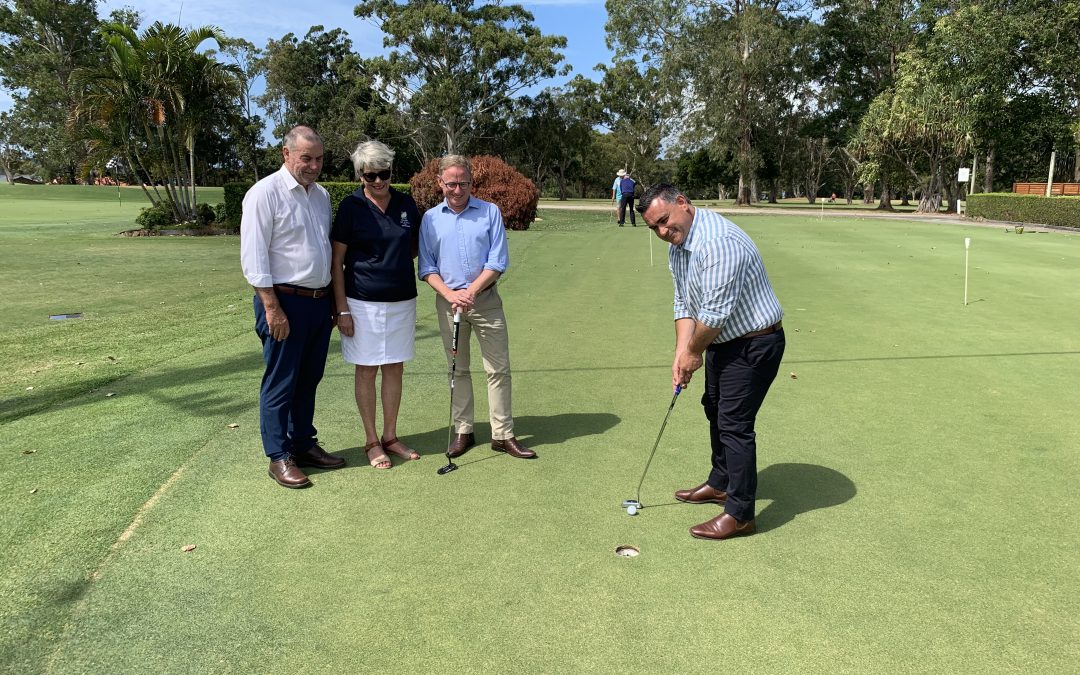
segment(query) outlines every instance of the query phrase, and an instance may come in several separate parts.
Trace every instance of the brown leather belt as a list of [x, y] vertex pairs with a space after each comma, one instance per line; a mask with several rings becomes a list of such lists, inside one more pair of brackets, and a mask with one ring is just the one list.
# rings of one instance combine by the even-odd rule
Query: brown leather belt
[[782, 330], [782, 321], [781, 321], [765, 329], [748, 333], [736, 339], [750, 339], [775, 333]]
[[308, 297], [317, 299], [329, 296], [332, 291], [332, 287], [328, 286], [324, 288], [314, 289], [292, 286], [275, 284], [273, 287], [276, 292], [283, 293], [289, 295], [296, 295], [304, 297]]

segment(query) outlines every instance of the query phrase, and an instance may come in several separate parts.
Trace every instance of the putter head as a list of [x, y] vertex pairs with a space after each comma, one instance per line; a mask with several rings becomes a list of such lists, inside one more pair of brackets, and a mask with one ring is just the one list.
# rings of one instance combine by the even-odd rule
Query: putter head
[[627, 508], [632, 506], [639, 509], [643, 507], [640, 502], [636, 500], [632, 499], [628, 499], [623, 501], [622, 506], [623, 508]]
[[458, 469], [458, 465], [454, 464], [451, 460], [447, 465], [442, 467], [437, 470], [437, 475], [444, 475]]

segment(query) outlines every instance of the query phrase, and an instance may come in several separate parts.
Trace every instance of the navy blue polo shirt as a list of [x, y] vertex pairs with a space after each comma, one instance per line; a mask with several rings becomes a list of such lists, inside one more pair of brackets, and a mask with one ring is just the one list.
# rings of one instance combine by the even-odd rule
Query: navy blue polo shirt
[[345, 279], [346, 295], [351, 298], [371, 302], [399, 302], [417, 297], [416, 280], [413, 261], [418, 245], [421, 218], [414, 200], [409, 196], [390, 189], [390, 200], [385, 214], [366, 197], [362, 187], [340, 203], [331, 232], [331, 240], [348, 246], [345, 258]]

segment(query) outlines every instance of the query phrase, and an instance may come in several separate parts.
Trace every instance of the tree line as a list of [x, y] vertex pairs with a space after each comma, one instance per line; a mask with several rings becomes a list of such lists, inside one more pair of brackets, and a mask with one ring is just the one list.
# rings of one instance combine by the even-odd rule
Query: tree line
[[361, 139], [378, 138], [398, 149], [396, 174], [404, 180], [431, 158], [450, 152], [500, 155], [553, 197], [608, 197], [615, 170], [624, 167], [643, 183], [672, 179], [698, 197], [734, 197], [739, 205], [794, 196], [813, 202], [826, 193], [891, 208], [892, 199], [918, 199], [919, 210], [953, 209], [962, 192], [955, 171], [974, 164], [978, 191], [1004, 190], [1015, 180], [1044, 180], [1052, 154], [1058, 162], [1057, 175], [1080, 182], [1080, 0], [608, 0], [607, 37], [615, 58], [597, 66], [594, 80], [579, 74], [560, 87], [540, 87], [570, 72], [562, 54], [567, 39], [542, 33], [523, 6], [446, 0], [363, 0], [355, 6], [356, 17], [382, 29], [386, 54], [361, 58], [343, 29], [318, 26], [256, 45], [215, 28], [149, 24], [129, 9], [99, 17], [97, 0], [0, 0], [0, 82], [15, 104], [0, 116], [0, 165], [6, 174], [33, 173], [67, 183], [118, 175], [139, 185], [182, 221], [194, 214], [197, 186], [261, 177], [279, 166], [280, 153], [263, 139], [303, 122], [321, 131], [327, 142], [326, 177], [352, 180], [348, 154]]

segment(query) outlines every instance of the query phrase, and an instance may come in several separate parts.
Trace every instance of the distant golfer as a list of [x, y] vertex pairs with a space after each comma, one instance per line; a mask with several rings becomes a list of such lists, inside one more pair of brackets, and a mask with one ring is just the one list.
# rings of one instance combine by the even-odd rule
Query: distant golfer
[[694, 537], [718, 540], [754, 532], [755, 500], [757, 486], [755, 417], [778, 371], [786, 344], [781, 322], [783, 312], [767, 276], [762, 258], [752, 239], [735, 224], [716, 213], [694, 207], [686, 195], [670, 184], [660, 184], [647, 189], [638, 206], [649, 228], [670, 245], [669, 266], [675, 283], [674, 310], [676, 345], [672, 370], [673, 385], [689, 383], [694, 372], [705, 365], [705, 390], [701, 400], [710, 426], [712, 469], [706, 482], [692, 489], [676, 491], [675, 497], [682, 502], [724, 504], [724, 513], [689, 529]]
[[636, 182], [631, 176], [629, 171], [623, 171], [618, 181], [620, 194], [618, 210], [618, 222], [619, 226], [623, 226], [625, 221], [625, 213], [628, 208], [632, 226], [636, 227], [636, 223], [634, 209]]
[[619, 204], [621, 200], [621, 179], [626, 173], [624, 169], [619, 169], [616, 174], [612, 187], [612, 208], [617, 210]]
[[451, 405], [453, 422], [456, 432], [447, 451], [450, 458], [456, 458], [475, 445], [474, 424], [474, 398], [470, 369], [470, 333], [475, 330], [487, 378], [492, 448], [516, 458], [533, 459], [537, 455], [517, 440], [514, 434], [511, 406], [511, 376], [507, 324], [496, 282], [509, 264], [504, 222], [498, 206], [471, 196], [473, 180], [470, 161], [462, 155], [447, 155], [440, 160], [438, 181], [446, 199], [423, 215], [420, 233], [418, 275], [436, 291], [436, 310], [449, 366], [453, 314], [460, 310], [462, 315]]
[[254, 289], [255, 329], [262, 343], [265, 368], [260, 391], [260, 428], [264, 450], [270, 461], [269, 474], [278, 484], [288, 488], [303, 488], [312, 484], [300, 466], [334, 469], [345, 466], [345, 459], [326, 453], [318, 443], [313, 420], [317, 387], [323, 375], [333, 323], [331, 293], [330, 199], [326, 190], [315, 183], [323, 165], [323, 142], [311, 128], [299, 126], [286, 133], [282, 150], [284, 162], [280, 170], [257, 182], [244, 196], [240, 235], [242, 271]]

